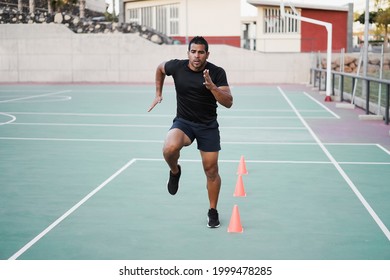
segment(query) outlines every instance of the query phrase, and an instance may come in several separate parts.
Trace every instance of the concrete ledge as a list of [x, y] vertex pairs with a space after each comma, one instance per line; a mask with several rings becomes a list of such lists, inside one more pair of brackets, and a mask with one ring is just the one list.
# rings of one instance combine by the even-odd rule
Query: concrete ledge
[[[335, 96], [331, 96], [333, 101], [337, 102], [341, 102], [341, 97], [339, 96], [333, 95]], [[336, 105], [337, 107], [337, 104]]]
[[[174, 58], [186, 58], [187, 45], [161, 45], [155, 44], [143, 38], [136, 33], [132, 34], [115, 33], [111, 34], [78, 34], [74, 33], [62, 25], [54, 24], [0, 24], [0, 82], [126, 82], [152, 83], [155, 79], [155, 69], [162, 61]], [[311, 53], [262, 53], [220, 44], [211, 44], [210, 49], [212, 54], [209, 61], [224, 68], [230, 84], [251, 84], [268, 83], [291, 84], [301, 83], [308, 80], [308, 70], [311, 64]]]
[[362, 120], [374, 120], [383, 121], [383, 119], [384, 119], [382, 115], [359, 115], [359, 119]]
[[336, 103], [336, 108], [351, 109], [355, 109], [355, 105], [354, 104], [346, 103]]

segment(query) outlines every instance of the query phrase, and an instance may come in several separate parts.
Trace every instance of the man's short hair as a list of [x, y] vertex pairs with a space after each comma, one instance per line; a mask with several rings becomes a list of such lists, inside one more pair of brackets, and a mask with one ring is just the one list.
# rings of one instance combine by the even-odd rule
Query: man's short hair
[[205, 38], [201, 36], [197, 36], [193, 38], [192, 38], [190, 42], [189, 41], [188, 50], [189, 52], [191, 48], [191, 44], [200, 44], [205, 46], [205, 51], [208, 52], [208, 43]]

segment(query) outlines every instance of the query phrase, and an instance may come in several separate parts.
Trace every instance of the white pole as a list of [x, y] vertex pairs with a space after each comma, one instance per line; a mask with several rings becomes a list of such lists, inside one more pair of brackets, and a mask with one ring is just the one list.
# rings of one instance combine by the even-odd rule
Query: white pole
[[326, 90], [326, 96], [325, 101], [331, 101], [330, 93], [331, 91], [331, 66], [332, 44], [332, 25], [331, 23], [318, 20], [310, 18], [299, 16], [301, 15], [285, 13], [284, 9], [284, 5], [283, 1], [281, 1], [280, 8], [282, 17], [287, 17], [295, 19], [302, 21], [308, 22], [313, 24], [320, 25], [325, 27], [327, 31], [327, 69]]
[[[368, 46], [369, 46], [368, 42], [369, 38], [368, 39], [369, 27], [369, 0], [366, 0], [365, 18], [364, 35], [363, 62], [363, 77], [365, 78], [367, 77], [368, 59]], [[365, 96], [367, 88], [367, 82], [366, 80], [362, 80], [362, 96]]]
[[327, 77], [326, 86], [327, 84], [326, 93], [326, 97], [325, 101], [331, 101], [330, 97], [331, 87], [331, 68], [332, 48], [332, 24], [328, 23], [326, 23], [325, 26], [327, 30], [328, 34], [327, 43]]
[[[359, 57], [359, 59], [357, 71], [357, 76], [361, 75], [360, 74], [360, 69], [362, 61], [362, 56], [363, 50], [361, 49]], [[354, 84], [352, 97], [351, 98], [351, 104], [354, 104], [354, 101], [356, 93], [357, 85], [358, 81], [357, 80]]]
[[[384, 45], [382, 44], [381, 52], [380, 67], [379, 79], [382, 80], [383, 76], [383, 69], [384, 51]], [[380, 115], [381, 109], [381, 97], [382, 85], [383, 84], [379, 83], [378, 96], [378, 102], [377, 115]]]

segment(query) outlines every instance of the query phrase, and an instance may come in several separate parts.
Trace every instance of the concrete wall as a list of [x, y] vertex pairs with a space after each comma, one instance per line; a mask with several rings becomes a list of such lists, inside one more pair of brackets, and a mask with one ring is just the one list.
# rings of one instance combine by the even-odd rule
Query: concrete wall
[[[105, 82], [138, 83], [154, 83], [155, 68], [161, 61], [175, 58], [187, 58], [187, 45], [158, 45], [140, 37], [136, 34], [75, 34], [62, 25], [50, 24], [14, 24], [12, 25], [0, 25], [0, 82]], [[311, 63], [310, 54], [300, 53], [263, 53], [222, 45], [210, 45], [210, 54], [209, 61], [225, 68], [230, 84], [273, 83], [304, 83], [309, 82], [309, 71]]]

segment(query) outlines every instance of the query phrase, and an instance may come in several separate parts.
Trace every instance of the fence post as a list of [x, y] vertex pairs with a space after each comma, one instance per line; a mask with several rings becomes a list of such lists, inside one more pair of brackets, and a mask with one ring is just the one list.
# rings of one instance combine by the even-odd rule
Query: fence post
[[344, 75], [341, 75], [340, 90], [340, 99], [342, 103], [344, 100], [343, 96], [344, 86]]
[[335, 73], [332, 73], [332, 94], [334, 97], [335, 93], [335, 88], [334, 90], [335, 86]]
[[369, 115], [369, 109], [370, 89], [369, 91], [370, 87], [370, 81], [368, 80], [366, 80], [366, 114]]
[[387, 126], [389, 123], [389, 107], [390, 103], [389, 105], [390, 93], [390, 84], [387, 84], [386, 95], [386, 102], [385, 107], [386, 105], [385, 112], [385, 122]]
[[318, 72], [320, 73], [319, 76], [319, 91], [321, 91], [321, 82], [322, 72]]

